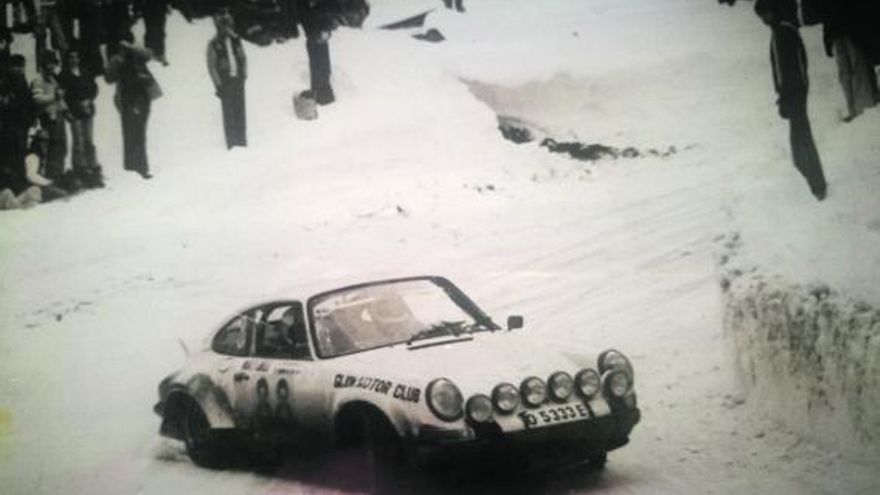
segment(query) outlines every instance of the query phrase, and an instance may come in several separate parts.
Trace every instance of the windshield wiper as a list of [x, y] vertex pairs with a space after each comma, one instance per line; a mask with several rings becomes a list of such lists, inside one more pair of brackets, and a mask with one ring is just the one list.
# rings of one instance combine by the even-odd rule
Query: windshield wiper
[[469, 332], [469, 327], [462, 321], [442, 321], [440, 322], [418, 331], [409, 338], [406, 343], [409, 344], [419, 340], [449, 335], [456, 337], [461, 334]]

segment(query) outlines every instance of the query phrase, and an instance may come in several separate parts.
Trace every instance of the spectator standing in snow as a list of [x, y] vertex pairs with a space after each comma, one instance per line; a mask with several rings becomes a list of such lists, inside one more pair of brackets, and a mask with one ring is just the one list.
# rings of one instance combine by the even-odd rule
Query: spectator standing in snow
[[10, 189], [16, 193], [22, 190], [26, 184], [23, 174], [28, 132], [33, 122], [33, 102], [31, 93], [24, 75], [25, 58], [21, 55], [15, 54], [10, 56], [5, 71], [0, 72], [0, 151], [0, 189]]
[[207, 49], [207, 64], [209, 73], [215, 87], [215, 94], [221, 99], [224, 132], [227, 146], [230, 150], [233, 146], [247, 146], [245, 90], [245, 83], [247, 75], [247, 59], [241, 39], [235, 32], [233, 18], [227, 9], [222, 9], [213, 16], [217, 34], [209, 41]]
[[34, 102], [36, 106], [38, 123], [48, 136], [49, 143], [46, 162], [45, 175], [52, 180], [58, 180], [64, 173], [67, 150], [67, 140], [65, 119], [67, 108], [64, 99], [64, 93], [57, 79], [58, 57], [54, 51], [46, 51], [41, 56], [40, 71], [30, 86]]
[[93, 75], [81, 67], [79, 54], [75, 49], [68, 52], [64, 70], [59, 77], [59, 81], [64, 89], [65, 102], [67, 107], [72, 139], [72, 169], [76, 177], [87, 187], [103, 187], [101, 168], [97, 161], [95, 145], [93, 139], [93, 121], [95, 113], [94, 101], [99, 91]]
[[865, 110], [877, 104], [879, 98], [876, 76], [868, 55], [869, 40], [880, 19], [872, 19], [869, 11], [865, 8], [867, 3], [861, 0], [833, 0], [824, 2], [823, 35], [826, 53], [829, 57], [834, 56], [837, 62], [839, 79], [846, 100], [847, 112], [843, 118], [844, 122], [849, 122]]
[[444, 4], [447, 9], [452, 9], [453, 7], [459, 12], [464, 12], [465, 10], [463, 6], [463, 0], [443, 0]]
[[166, 57], [165, 46], [166, 32], [165, 28], [169, 6], [169, 0], [136, 0], [135, 6], [135, 10], [140, 13], [143, 19], [145, 28], [144, 35], [144, 45], [153, 52], [153, 58], [164, 65], [168, 65], [168, 61]]
[[[777, 103], [780, 116], [789, 121], [791, 150], [794, 165], [806, 180], [813, 195], [820, 201], [826, 197], [827, 185], [813, 137], [807, 113], [807, 100], [809, 84], [807, 70], [807, 58], [803, 43], [799, 33], [798, 6], [797, 0], [756, 0], [755, 13], [771, 28], [771, 46], [770, 55], [774, 86], [777, 94]], [[734, 4], [736, 0], [718, 0], [722, 3]]]
[[162, 95], [161, 90], [146, 64], [152, 57], [151, 50], [134, 45], [134, 36], [129, 32], [122, 36], [118, 49], [108, 62], [105, 77], [109, 83], [116, 83], [114, 102], [120, 114], [122, 123], [124, 158], [124, 169], [139, 173], [144, 179], [151, 179], [147, 154], [147, 126], [152, 100]]
[[326, 105], [335, 101], [335, 95], [330, 82], [331, 74], [331, 66], [329, 48], [329, 41], [334, 24], [334, 19], [331, 13], [320, 8], [320, 3], [315, 0], [298, 0], [296, 10], [306, 35], [306, 46], [309, 63], [312, 94], [319, 105]]

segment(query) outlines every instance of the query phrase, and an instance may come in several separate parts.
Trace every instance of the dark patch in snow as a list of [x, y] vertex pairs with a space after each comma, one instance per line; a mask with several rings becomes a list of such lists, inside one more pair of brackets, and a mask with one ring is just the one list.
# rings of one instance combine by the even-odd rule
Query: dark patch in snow
[[673, 145], [664, 150], [658, 150], [654, 148], [650, 148], [647, 150], [640, 150], [632, 146], [621, 148], [595, 143], [587, 144], [575, 141], [565, 142], [558, 142], [552, 138], [547, 137], [540, 144], [551, 152], [568, 154], [572, 158], [583, 161], [595, 161], [605, 158], [617, 159], [620, 158], [637, 158], [645, 156], [649, 156], [665, 158], [678, 153], [677, 147]]
[[434, 28], [429, 28], [426, 32], [413, 35], [415, 39], [434, 43], [438, 43], [444, 41], [446, 39], [440, 31]]
[[498, 115], [498, 128], [504, 138], [514, 143], [519, 144], [530, 142], [535, 139], [533, 132], [524, 122], [514, 117]]

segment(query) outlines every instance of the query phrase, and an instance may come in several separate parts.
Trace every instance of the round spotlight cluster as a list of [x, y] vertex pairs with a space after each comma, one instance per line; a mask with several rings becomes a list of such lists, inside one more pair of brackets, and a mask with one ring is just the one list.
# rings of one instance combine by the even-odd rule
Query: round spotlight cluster
[[575, 385], [574, 379], [567, 373], [560, 371], [551, 375], [548, 380], [549, 390], [551, 396], [555, 401], [562, 402], [566, 401], [573, 393]]
[[577, 373], [575, 380], [578, 392], [584, 397], [591, 398], [599, 392], [601, 385], [600, 375], [594, 369], [583, 369]]
[[469, 419], [475, 422], [486, 422], [492, 420], [493, 410], [493, 405], [491, 400], [488, 396], [481, 394], [471, 396], [468, 400], [465, 407], [466, 413]]
[[492, 393], [492, 401], [496, 409], [503, 414], [510, 414], [517, 408], [520, 402], [520, 397], [519, 390], [513, 385], [509, 383], [503, 383], [496, 386]]
[[532, 407], [536, 407], [544, 403], [547, 397], [547, 387], [544, 381], [537, 377], [531, 377], [524, 380], [521, 385], [520, 389], [523, 402], [528, 406]]
[[460, 419], [463, 413], [463, 397], [457, 386], [452, 382], [445, 378], [438, 378], [429, 383], [426, 393], [427, 403], [432, 412], [439, 418], [445, 421], [454, 421]]

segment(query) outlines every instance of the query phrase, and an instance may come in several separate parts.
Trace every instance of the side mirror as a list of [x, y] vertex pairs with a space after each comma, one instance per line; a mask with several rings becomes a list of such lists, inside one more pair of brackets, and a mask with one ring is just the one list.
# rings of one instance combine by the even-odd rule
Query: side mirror
[[507, 328], [509, 331], [512, 330], [523, 328], [524, 324], [524, 318], [519, 315], [512, 315], [507, 317]]

